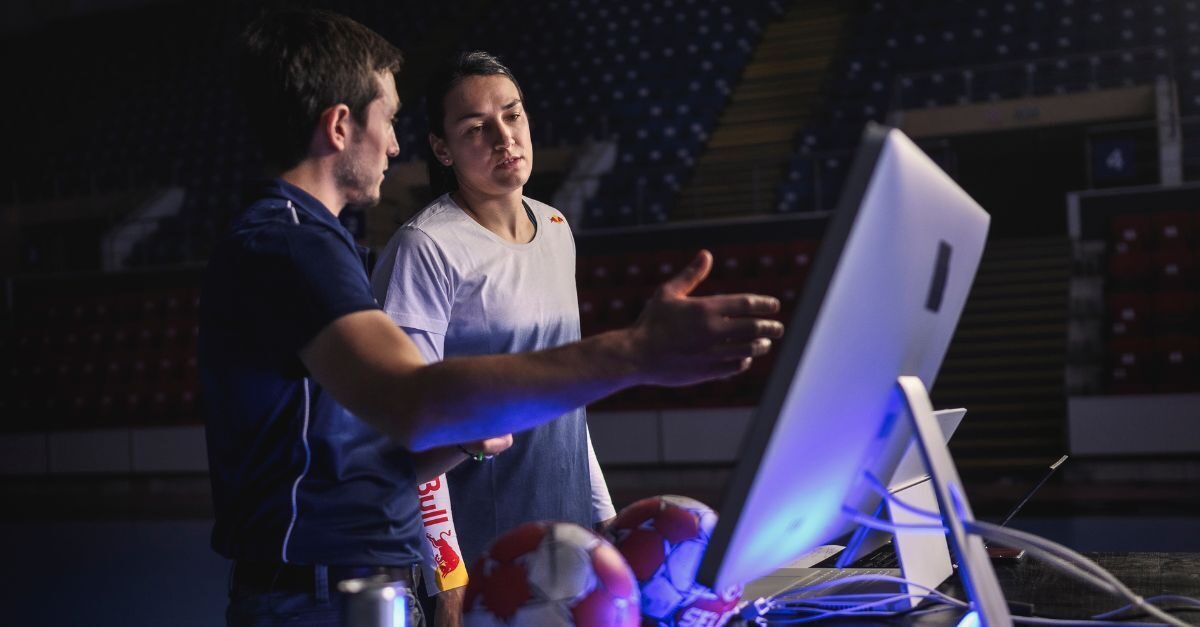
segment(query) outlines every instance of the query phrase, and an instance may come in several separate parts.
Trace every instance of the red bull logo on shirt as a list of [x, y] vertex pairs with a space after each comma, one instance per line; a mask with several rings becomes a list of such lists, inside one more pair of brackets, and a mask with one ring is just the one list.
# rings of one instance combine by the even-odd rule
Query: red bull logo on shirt
[[426, 535], [435, 550], [435, 558], [440, 574], [444, 577], [452, 573], [461, 564], [461, 558], [455, 550], [449, 543], [448, 538], [453, 537], [453, 533], [449, 531], [440, 532], [438, 539], [426, 532]]
[[449, 495], [442, 476], [418, 487], [419, 506], [423, 526], [433, 550], [433, 564], [425, 564], [426, 579], [431, 584], [436, 584], [436, 590], [430, 589], [430, 594], [464, 586], [468, 580], [467, 569], [460, 556], [460, 551], [454, 532]]
[[564, 218], [558, 215], [554, 215], [556, 216], [552, 216], [548, 219], [553, 223], [561, 223], [566, 222]]
[[428, 527], [438, 524], [450, 522], [448, 510], [440, 505], [437, 492], [442, 489], [440, 477], [418, 487], [419, 506], [424, 527]]

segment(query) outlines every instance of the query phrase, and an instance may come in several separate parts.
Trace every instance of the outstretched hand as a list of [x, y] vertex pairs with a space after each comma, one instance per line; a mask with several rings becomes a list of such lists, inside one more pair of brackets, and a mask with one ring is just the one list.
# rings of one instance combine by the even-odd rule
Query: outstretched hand
[[767, 354], [773, 340], [782, 336], [783, 326], [780, 322], [760, 317], [778, 312], [781, 304], [774, 297], [752, 294], [742, 294], [695, 297], [690, 295], [711, 272], [713, 261], [711, 253], [702, 249], [685, 269], [659, 287], [631, 329], [644, 383], [678, 386], [734, 375], [749, 368], [753, 358]]

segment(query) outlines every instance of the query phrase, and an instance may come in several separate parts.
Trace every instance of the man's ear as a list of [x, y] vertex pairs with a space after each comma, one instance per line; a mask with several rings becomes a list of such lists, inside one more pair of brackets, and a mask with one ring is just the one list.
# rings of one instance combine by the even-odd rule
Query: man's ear
[[428, 135], [428, 140], [433, 154], [438, 161], [443, 165], [448, 166], [452, 164], [452, 158], [447, 147], [445, 140], [430, 132]]
[[339, 152], [345, 149], [349, 141], [350, 127], [352, 123], [351, 113], [348, 106], [340, 103], [329, 108], [322, 112], [317, 125], [318, 140], [333, 151]]

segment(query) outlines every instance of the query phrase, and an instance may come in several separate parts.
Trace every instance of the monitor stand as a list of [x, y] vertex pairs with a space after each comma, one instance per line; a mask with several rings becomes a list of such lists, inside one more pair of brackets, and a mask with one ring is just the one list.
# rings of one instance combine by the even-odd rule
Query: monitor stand
[[[952, 575], [954, 571], [946, 536], [921, 529], [908, 529], [904, 526], [930, 526], [930, 518], [884, 500], [875, 514], [875, 518], [883, 518], [884, 514], [897, 529], [891, 534], [882, 533], [868, 526], [860, 526], [848, 541], [835, 566], [840, 569], [853, 567], [860, 558], [886, 544], [890, 534], [891, 548], [897, 559], [902, 579], [917, 585], [905, 585], [902, 590], [910, 596], [894, 605], [897, 611], [916, 607], [931, 588], [935, 589]], [[931, 480], [927, 477], [891, 491], [894, 498], [917, 509], [932, 512], [939, 512], [937, 497]]]
[[[937, 505], [948, 532], [946, 536], [951, 551], [958, 559], [958, 574], [967, 593], [971, 608], [961, 625], [976, 620], [983, 627], [1007, 627], [1013, 624], [1006, 602], [981, 537], [966, 533], [965, 525], [974, 519], [960, 479], [941, 432], [926, 387], [917, 376], [900, 376], [898, 386], [912, 418], [915, 440], [929, 471], [930, 481], [926, 483], [934, 494]], [[895, 513], [903, 508], [892, 507], [893, 520], [897, 520]], [[904, 551], [899, 543], [896, 550]], [[902, 567], [904, 553], [900, 553]], [[929, 522], [921, 517], [920, 522]]]

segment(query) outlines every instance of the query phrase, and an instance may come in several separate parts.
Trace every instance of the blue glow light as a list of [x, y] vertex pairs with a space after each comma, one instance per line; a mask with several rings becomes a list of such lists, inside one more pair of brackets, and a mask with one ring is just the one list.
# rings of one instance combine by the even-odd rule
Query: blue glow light
[[408, 594], [397, 594], [392, 601], [393, 616], [392, 617], [391, 627], [407, 627], [408, 623]]
[[981, 623], [978, 612], [973, 610], [969, 612], [962, 618], [958, 624], [958, 627], [980, 627]]

